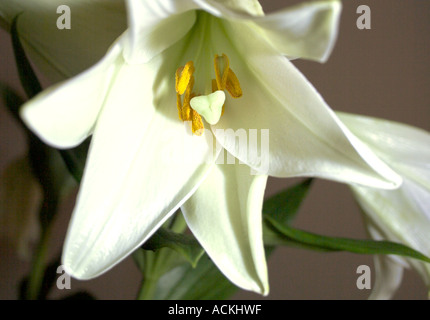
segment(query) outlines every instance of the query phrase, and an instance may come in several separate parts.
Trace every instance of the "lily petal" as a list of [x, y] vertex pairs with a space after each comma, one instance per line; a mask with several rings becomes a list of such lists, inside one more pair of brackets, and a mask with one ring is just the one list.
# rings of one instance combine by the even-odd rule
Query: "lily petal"
[[341, 5], [341, 1], [316, 1], [305, 3], [262, 17], [255, 21], [260, 27], [264, 28], [266, 35], [270, 41], [278, 51], [290, 57], [296, 57], [325, 62], [331, 53], [337, 38], [339, 21], [340, 21]]
[[[374, 256], [375, 278], [375, 282], [368, 300], [386, 300], [391, 299], [394, 294], [399, 287], [403, 276], [404, 263], [397, 263], [399, 257], [376, 255]], [[367, 229], [373, 240], [384, 240], [385, 237], [382, 234], [377, 225], [375, 225], [371, 218], [365, 217]]]
[[234, 283], [241, 288], [268, 295], [268, 288], [267, 269], [262, 238], [262, 218], [261, 214], [263, 197], [267, 179], [266, 175], [250, 175], [249, 168], [244, 165], [237, 165], [221, 164], [214, 167], [206, 179], [192, 197], [181, 207], [188, 225], [191, 230], [218, 268]]
[[123, 60], [121, 55], [122, 51], [120, 38], [113, 46], [107, 55], [97, 64], [87, 71], [67, 82], [67, 84], [60, 83], [45, 90], [21, 108], [20, 114], [27, 126], [31, 129], [45, 142], [58, 148], [67, 148], [75, 146], [79, 144], [91, 134], [96, 120], [117, 69], [120, 64]]
[[[162, 55], [147, 64], [137, 65], [124, 64], [118, 72], [106, 100], [94, 131], [89, 155], [77, 202], [69, 228], [63, 252], [63, 262], [68, 273], [79, 279], [87, 279], [92, 278], [110, 269], [143, 243], [179, 206], [190, 197], [203, 179], [212, 164], [205, 162], [205, 157], [211, 152], [212, 138], [198, 137], [186, 132], [184, 124], [177, 119], [177, 112], [175, 108], [176, 96], [174, 90], [174, 69]], [[182, 159], [179, 155], [191, 157]]]
[[[430, 236], [428, 230], [430, 230], [430, 213], [427, 211], [430, 206], [430, 195], [429, 191], [411, 180], [404, 178], [401, 188], [394, 190], [379, 190], [355, 186], [351, 187], [358, 202], [367, 216], [378, 229], [382, 232], [384, 239], [402, 243], [429, 256], [430, 252], [428, 244], [430, 243]], [[402, 259], [419, 272], [428, 286], [430, 287], [430, 265], [413, 259]]]
[[196, 2], [200, 5], [200, 8], [216, 16], [237, 21], [254, 23], [256, 27], [255, 32], [262, 32], [268, 42], [269, 42], [281, 53], [291, 57], [296, 57], [325, 62], [328, 58], [333, 48], [337, 38], [341, 9], [341, 2], [336, 0], [324, 1], [313, 1], [290, 7], [270, 14], [264, 15], [262, 8], [257, 1], [228, 1], [201, 0]]
[[[31, 1], [23, 0], [1, 0], [0, 5], [0, 17], [4, 27], [9, 28], [11, 22], [17, 14], [22, 13], [18, 20], [18, 31], [26, 50], [38, 69], [45, 76], [50, 80], [55, 82], [75, 75], [92, 66], [104, 56], [109, 47], [120, 34], [126, 29], [127, 25], [124, 1], [120, 0], [76, 0], [72, 1], [54, 0]], [[61, 5], [68, 5], [71, 12], [71, 29], [58, 30], [56, 23], [61, 14], [57, 13], [57, 8]]]
[[128, 40], [124, 52], [124, 56], [128, 63], [136, 64], [145, 63], [180, 39], [188, 32], [195, 22], [195, 12], [191, 10], [199, 7], [191, 0], [184, 0], [180, 1], [172, 0], [161, 0], [157, 1], [147, 0], [127, 0], [129, 26], [130, 30]]
[[[270, 164], [265, 173], [280, 177], [303, 176], [314, 176], [342, 182], [354, 183], [383, 188], [396, 188], [401, 182], [401, 178], [378, 158], [345, 127], [312, 85], [308, 81], [286, 58], [279, 56], [278, 52], [265, 41], [263, 37], [244, 24], [224, 22], [225, 33], [221, 32], [216, 35], [220, 52], [224, 52], [230, 57], [230, 66], [235, 72], [241, 84], [243, 95], [239, 100], [227, 97], [224, 115], [213, 128], [214, 134], [221, 145], [236, 157], [258, 171], [267, 169], [259, 167], [262, 162]], [[225, 133], [229, 128], [236, 132], [241, 128], [258, 129], [271, 129], [268, 150], [255, 150], [250, 146], [249, 151], [237, 144], [235, 135]], [[260, 161], [264, 157], [268, 161]]]
[[384, 160], [400, 174], [409, 178], [420, 184], [430, 192], [430, 133], [424, 130], [404, 124], [391, 121], [358, 115], [343, 113], [337, 113], [340, 118], [355, 135], [361, 140], [370, 146], [375, 153]]

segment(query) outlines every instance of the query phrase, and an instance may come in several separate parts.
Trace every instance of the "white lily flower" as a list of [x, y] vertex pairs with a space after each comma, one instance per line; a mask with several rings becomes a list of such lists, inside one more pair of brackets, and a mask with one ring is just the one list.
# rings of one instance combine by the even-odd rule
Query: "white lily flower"
[[26, 260], [31, 260], [31, 245], [40, 237], [40, 228], [38, 220], [38, 214], [39, 208], [42, 198], [42, 188], [33, 174], [30, 166], [28, 156], [13, 161], [4, 171], [1, 178], [0, 193], [0, 234], [10, 240], [14, 246], [19, 257]]
[[[20, 0], [1, 0], [0, 5], [0, 26], [9, 29], [14, 18], [19, 14], [17, 28], [22, 42], [26, 51], [41, 73], [50, 81], [60, 81], [75, 75], [87, 69], [103, 57], [109, 47], [116, 38], [123, 33], [127, 26], [124, 0], [67, 0], [40, 0], [36, 1]], [[57, 14], [57, 8], [63, 5], [68, 5], [71, 9], [71, 29], [61, 30], [57, 28], [57, 19], [61, 18], [61, 11]]]
[[[345, 114], [339, 114], [340, 118], [355, 135], [368, 145], [371, 149], [403, 178], [403, 185], [398, 190], [384, 190], [355, 186], [351, 187], [355, 196], [366, 215], [367, 226], [371, 236], [378, 240], [382, 239], [402, 243], [430, 257], [430, 133], [426, 131], [403, 124], [368, 117]], [[390, 299], [400, 284], [404, 267], [410, 266], [419, 272], [428, 288], [430, 288], [430, 264], [413, 259], [409, 259], [377, 256], [374, 261], [377, 274], [375, 286], [371, 298], [378, 299]]]
[[[267, 273], [261, 229], [261, 208], [267, 175], [280, 177], [311, 176], [381, 188], [396, 188], [402, 180], [350, 133], [307, 80], [283, 55], [325, 61], [335, 41], [340, 10], [340, 1], [316, 1], [264, 16], [258, 1], [170, 0], [154, 1], [128, 0], [129, 28], [112, 46], [108, 53], [98, 64], [79, 76], [45, 91], [23, 107], [21, 115], [28, 126], [46, 142], [57, 147], [73, 147], [92, 134], [92, 142], [82, 183], [64, 247], [63, 262], [69, 274], [81, 279], [93, 278], [108, 270], [140, 246], [181, 206], [189, 227], [217, 266], [234, 283], [240, 287], [266, 294], [268, 290]], [[248, 150], [235, 143], [236, 136], [224, 133], [228, 130], [271, 129], [267, 154], [259, 153], [254, 144]], [[214, 161], [222, 151], [219, 147], [213, 155], [213, 137], [228, 153], [241, 161], [242, 165], [214, 165]], [[179, 161], [183, 155], [191, 155], [191, 161]], [[261, 166], [261, 156], [268, 160], [266, 168]], [[250, 167], [261, 174], [249, 174]]]

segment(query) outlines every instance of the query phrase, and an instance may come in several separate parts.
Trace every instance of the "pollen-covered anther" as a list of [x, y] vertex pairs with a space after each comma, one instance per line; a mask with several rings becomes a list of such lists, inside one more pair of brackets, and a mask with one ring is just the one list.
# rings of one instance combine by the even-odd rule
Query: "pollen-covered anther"
[[198, 112], [197, 113], [194, 109], [190, 108], [191, 112], [191, 116], [192, 126], [191, 124], [192, 129], [192, 133], [198, 136], [200, 136], [203, 134], [204, 130], [204, 125], [201, 117]]
[[[233, 98], [238, 98], [242, 96], [242, 90], [238, 79], [236, 75], [230, 68], [230, 64], [229, 59], [225, 53], [220, 56], [216, 54], [214, 60], [214, 65], [216, 80], [215, 78], [216, 85], [218, 90], [227, 90]], [[212, 82], [212, 91], [214, 91], [214, 82]]]
[[191, 80], [193, 74], [195, 70], [194, 65], [192, 61], [190, 61], [185, 64], [185, 66], [178, 68], [175, 75], [175, 88], [177, 93], [181, 95], [185, 92], [188, 87]]

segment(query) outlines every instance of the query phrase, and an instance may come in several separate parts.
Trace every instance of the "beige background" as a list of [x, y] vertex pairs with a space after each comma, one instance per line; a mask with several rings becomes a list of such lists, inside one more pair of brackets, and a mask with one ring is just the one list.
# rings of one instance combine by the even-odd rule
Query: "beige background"
[[[430, 1], [426, 0], [349, 0], [344, 3], [338, 43], [329, 61], [325, 65], [309, 62], [295, 61], [295, 63], [316, 87], [333, 109], [376, 116], [407, 123], [430, 131], [430, 68], [429, 59], [430, 39], [428, 35], [430, 24]], [[355, 285], [357, 277], [356, 270], [359, 265], [366, 264], [373, 268], [372, 258], [368, 256], [339, 253], [325, 254], [281, 247], [269, 258], [269, 269], [271, 292], [267, 299], [364, 299], [370, 294], [369, 290], [358, 290]], [[347, 188], [342, 184], [317, 180], [304, 204], [295, 225], [301, 228], [326, 235], [363, 238], [365, 234], [359, 212]], [[97, 279], [85, 282], [72, 281], [72, 291], [87, 287], [100, 299], [133, 299], [138, 288], [140, 276], [131, 259], [127, 260]], [[18, 259], [7, 240], [0, 239], [0, 299], [16, 299], [18, 280], [29, 271], [29, 264]], [[1, 104], [0, 109], [0, 169], [17, 156], [25, 152], [22, 133]], [[8, 36], [5, 32], [0, 31], [0, 80], [19, 87]], [[412, 271], [407, 271], [402, 285], [395, 299], [426, 299], [426, 290], [419, 277]], [[51, 248], [52, 256], [60, 250], [74, 198], [72, 196], [64, 206], [55, 229], [56, 236], [52, 241]], [[372, 30], [358, 30], [355, 23], [357, 18], [356, 9], [359, 4], [367, 4], [372, 9]], [[270, 179], [267, 190], [268, 196], [295, 181], [290, 179]], [[266, 0], [262, 2], [267, 12], [299, 1]], [[235, 297], [239, 299], [259, 299], [258, 295], [240, 291]], [[54, 296], [61, 296], [67, 292], [54, 292]]]

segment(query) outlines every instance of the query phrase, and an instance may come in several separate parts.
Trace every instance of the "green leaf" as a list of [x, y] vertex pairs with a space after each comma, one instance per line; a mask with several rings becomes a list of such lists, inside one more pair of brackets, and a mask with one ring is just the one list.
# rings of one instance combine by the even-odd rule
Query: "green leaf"
[[83, 143], [76, 147], [72, 149], [60, 150], [59, 151], [65, 163], [68, 170], [75, 180], [80, 183], [83, 175], [87, 157], [89, 146], [91, 141], [91, 137], [88, 137]]
[[167, 247], [174, 250], [180, 254], [194, 267], [196, 266], [204, 251], [200, 245], [194, 237], [190, 234], [176, 233], [170, 230], [166, 229], [162, 227], [147, 241], [146, 241], [142, 247], [143, 249], [155, 251], [161, 248]]
[[279, 246], [284, 246], [297, 248], [307, 250], [326, 252], [335, 251], [330, 249], [314, 245], [303, 243], [287, 237], [284, 235], [278, 232], [273, 228], [271, 224], [264, 220], [263, 227], [263, 234], [264, 242], [265, 246], [273, 248]]
[[38, 79], [29, 61], [20, 41], [17, 26], [19, 15], [14, 17], [11, 26], [11, 33], [12, 43], [14, 54], [16, 61], [20, 80], [23, 87], [28, 97], [31, 98], [38, 94], [38, 93], [42, 91], [42, 88]]
[[183, 264], [171, 270], [160, 278], [155, 295], [155, 299], [166, 300], [221, 300], [230, 298], [238, 289], [235, 285], [230, 282], [218, 269], [209, 258], [206, 253], [199, 261], [195, 268], [188, 264]]
[[393, 254], [418, 259], [426, 262], [430, 262], [430, 259], [421, 253], [411, 248], [401, 244], [388, 241], [361, 240], [345, 238], [331, 237], [316, 234], [300, 230], [284, 224], [269, 216], [265, 216], [265, 218], [272, 227], [279, 233], [289, 239], [305, 245], [313, 246], [331, 251], [346, 251], [359, 254]]
[[269, 216], [275, 219], [281, 223], [286, 224], [290, 223], [295, 217], [302, 202], [306, 196], [313, 180], [311, 179], [307, 179], [302, 182], [291, 187], [272, 197], [265, 201], [263, 207], [263, 214]]

